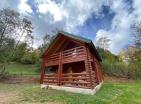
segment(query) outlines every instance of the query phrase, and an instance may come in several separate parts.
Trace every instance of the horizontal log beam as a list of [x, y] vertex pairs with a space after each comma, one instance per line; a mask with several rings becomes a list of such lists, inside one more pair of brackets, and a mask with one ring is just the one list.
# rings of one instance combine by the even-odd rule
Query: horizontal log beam
[[45, 74], [44, 77], [49, 76], [56, 76], [57, 78], [58, 74]]
[[61, 83], [65, 83], [78, 84], [90, 84], [90, 82], [83, 82], [75, 81], [77, 82], [73, 81], [61, 81]]
[[[69, 87], [82, 88], [88, 89], [92, 87], [89, 86], [85, 86], [81, 85], [78, 86], [74, 85], [66, 85], [64, 84], [63, 86]], [[93, 87], [95, 87], [94, 85]]]
[[44, 79], [58, 79], [58, 77], [44, 77]]
[[43, 82], [52, 83], [58, 83], [58, 81], [55, 81], [43, 80]]
[[63, 79], [67, 80], [72, 79], [77, 79], [75, 80], [79, 79], [82, 80], [80, 79], [85, 80], [89, 79], [89, 77], [63, 77], [60, 79], [64, 80]]
[[89, 75], [86, 73], [65, 73], [67, 74], [62, 74], [62, 76], [66, 76], [73, 75]]

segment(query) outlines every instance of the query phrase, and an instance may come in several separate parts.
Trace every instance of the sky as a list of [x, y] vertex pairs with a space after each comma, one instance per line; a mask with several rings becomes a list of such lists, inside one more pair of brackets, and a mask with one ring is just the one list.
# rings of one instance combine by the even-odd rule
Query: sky
[[109, 51], [110, 51], [114, 54], [119, 54], [121, 50], [129, 45], [132, 45], [134, 39], [133, 38], [133, 25], [139, 21], [141, 21], [141, 0], [2, 0], [0, 4], [0, 9], [6, 8], [10, 8], [20, 13], [23, 17], [27, 17], [28, 19], [32, 21], [34, 29], [33, 34], [35, 38], [34, 42], [34, 46], [35, 48], [39, 46], [42, 42], [42, 38], [47, 34], [51, 34], [53, 31], [58, 30], [63, 30], [70, 33], [79, 35], [80, 36], [91, 39], [95, 44], [98, 40], [98, 39], [104, 36], [108, 37], [111, 41], [110, 42]]

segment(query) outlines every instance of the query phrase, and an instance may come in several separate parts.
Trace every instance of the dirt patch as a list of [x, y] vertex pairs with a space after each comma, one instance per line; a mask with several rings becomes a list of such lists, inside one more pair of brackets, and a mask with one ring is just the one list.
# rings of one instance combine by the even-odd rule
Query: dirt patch
[[62, 103], [54, 102], [50, 102], [40, 103], [36, 102], [38, 103], [24, 103], [26, 102], [22, 103], [23, 104], [64, 104]]
[[126, 83], [130, 82], [135, 81], [130, 79], [120, 77], [112, 76], [104, 75], [104, 82], [128, 82]]
[[1, 81], [0, 82], [5, 83], [11, 84], [24, 83], [24, 84], [27, 83], [39, 83], [40, 82], [40, 78], [39, 77], [29, 76], [8, 76], [7, 78]]
[[[13, 102], [17, 100], [19, 96], [18, 97], [18, 93], [14, 92], [0, 92], [0, 104], [13, 104], [15, 103]], [[42, 103], [36, 102], [38, 103], [33, 102], [35, 103], [28, 102], [24, 102], [19, 104], [61, 104], [63, 103], [55, 102], [48, 102]], [[14, 103], [11, 103], [12, 102]]]
[[0, 104], [9, 104], [7, 103], [12, 101], [10, 100], [14, 100], [17, 96], [18, 97], [16, 92], [0, 92]]

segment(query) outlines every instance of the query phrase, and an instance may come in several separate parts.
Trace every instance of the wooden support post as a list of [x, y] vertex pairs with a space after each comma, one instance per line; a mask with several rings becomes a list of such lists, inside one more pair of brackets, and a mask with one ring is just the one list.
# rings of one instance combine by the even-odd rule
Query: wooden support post
[[59, 60], [58, 73], [58, 85], [61, 85], [61, 81], [62, 73], [62, 52], [60, 52]]
[[43, 82], [44, 77], [45, 73], [45, 62], [43, 58], [42, 60], [42, 69], [41, 73], [40, 84], [44, 83]]
[[97, 82], [99, 85], [100, 80], [99, 76], [99, 72], [98, 69], [99, 71], [96, 60], [94, 61], [95, 65], [95, 69]]
[[89, 50], [88, 49], [86, 45], [86, 53], [87, 57], [85, 63], [86, 72], [89, 74], [90, 86], [92, 90], [93, 88], [92, 78], [91, 71], [92, 69], [90, 65], [91, 65], [90, 62]]

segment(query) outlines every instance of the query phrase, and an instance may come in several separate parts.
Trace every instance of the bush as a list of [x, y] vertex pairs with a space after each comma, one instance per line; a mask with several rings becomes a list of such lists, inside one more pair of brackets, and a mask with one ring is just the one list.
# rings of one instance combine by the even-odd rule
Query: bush
[[102, 62], [102, 68], [105, 74], [112, 75], [112, 76], [115, 75], [113, 76], [127, 77], [128, 75], [128, 65], [125, 64], [121, 62], [117, 62], [111, 63], [105, 60], [105, 61]]
[[33, 52], [25, 52], [25, 53], [21, 59], [20, 63], [21, 62], [23, 64], [34, 64], [39, 61], [39, 56], [37, 55]]
[[21, 59], [21, 63], [24, 64], [33, 64], [34, 62], [34, 60], [32, 58], [32, 54], [28, 52], [29, 53], [25, 53], [23, 57]]
[[117, 62], [111, 63], [108, 61], [104, 60], [102, 63], [102, 68], [104, 73], [110, 75], [111, 76], [124, 77], [133, 79], [137, 79], [141, 78], [141, 64], [139, 63], [134, 63], [126, 64], [122, 62]]
[[131, 63], [127, 66], [129, 66], [129, 74], [128, 72], [129, 78], [136, 79], [141, 79], [141, 63], [139, 62], [133, 63], [135, 62]]
[[41, 72], [41, 62], [42, 64], [41, 60], [40, 60], [36, 62], [37, 72]]
[[125, 77], [134, 79], [138, 79], [140, 78], [141, 80], [141, 51], [137, 51], [133, 53], [131, 53], [130, 58], [130, 60], [128, 60], [128, 64], [120, 61], [119, 58], [119, 56], [116, 56], [112, 54], [112, 53], [108, 51], [104, 51], [103, 49], [98, 48], [99, 53], [100, 53], [103, 60], [101, 64], [102, 64], [103, 71], [104, 73], [112, 76]]
[[0, 80], [6, 78], [8, 76], [8, 72], [6, 70], [5, 65], [1, 64], [3, 65], [0, 65]]

